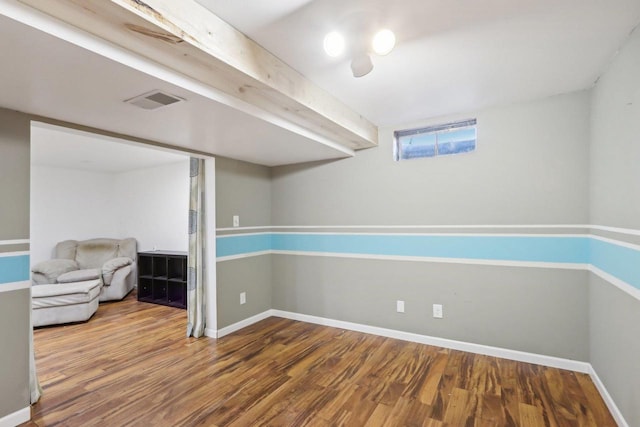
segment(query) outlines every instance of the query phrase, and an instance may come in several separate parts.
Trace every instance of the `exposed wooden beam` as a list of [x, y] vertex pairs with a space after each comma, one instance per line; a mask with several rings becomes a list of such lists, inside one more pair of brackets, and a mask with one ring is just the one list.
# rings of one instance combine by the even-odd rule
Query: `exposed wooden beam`
[[193, 0], [19, 0], [19, 1], [80, 29], [186, 75], [244, 102], [285, 120], [311, 133], [350, 149], [370, 148], [377, 145], [377, 127], [240, 32]]

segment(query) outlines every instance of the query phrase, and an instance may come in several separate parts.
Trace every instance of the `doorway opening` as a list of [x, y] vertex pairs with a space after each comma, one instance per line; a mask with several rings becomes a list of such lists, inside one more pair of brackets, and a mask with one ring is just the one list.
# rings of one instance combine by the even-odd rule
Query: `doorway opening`
[[[114, 253], [114, 258], [135, 257], [130, 266], [131, 271], [127, 278], [138, 294], [144, 288], [142, 301], [186, 308], [189, 201], [190, 161], [191, 154], [177, 149], [170, 149], [42, 122], [31, 122], [31, 203], [30, 216], [31, 268], [49, 260], [61, 257], [57, 253], [60, 242], [92, 242], [96, 239], [113, 239], [120, 249], [133, 243], [133, 254]], [[170, 253], [165, 269], [168, 274], [162, 275], [162, 269], [152, 272], [154, 280], [138, 278], [138, 253]], [[215, 264], [208, 269], [208, 330], [215, 330]], [[215, 225], [215, 181], [209, 187], [212, 208], [207, 210], [207, 221]], [[104, 298], [104, 287], [99, 301], [119, 300], [129, 291], [117, 293], [114, 298]], [[210, 247], [211, 259], [215, 260], [215, 230], [209, 239], [214, 242]], [[205, 160], [211, 170], [209, 175], [214, 178], [215, 168], [213, 157]], [[153, 294], [149, 294], [151, 284], [157, 285]], [[60, 323], [70, 321], [63, 316]], [[114, 269], [113, 277], [120, 273]]]

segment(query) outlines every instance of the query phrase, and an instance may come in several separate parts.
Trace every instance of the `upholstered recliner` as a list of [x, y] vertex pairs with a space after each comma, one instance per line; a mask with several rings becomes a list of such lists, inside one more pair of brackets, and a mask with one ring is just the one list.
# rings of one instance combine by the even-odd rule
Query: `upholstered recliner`
[[55, 248], [55, 259], [42, 262], [35, 265], [32, 269], [32, 278], [34, 285], [76, 283], [99, 279], [102, 285], [99, 301], [121, 300], [134, 288], [136, 274], [137, 244], [135, 239], [129, 238], [120, 240], [114, 239], [100, 238], [82, 241], [69, 240], [58, 243]]

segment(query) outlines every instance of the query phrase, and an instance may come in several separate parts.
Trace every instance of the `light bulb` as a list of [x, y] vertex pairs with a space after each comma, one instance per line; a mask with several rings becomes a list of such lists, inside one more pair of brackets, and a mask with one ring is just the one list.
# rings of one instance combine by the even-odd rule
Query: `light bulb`
[[389, 53], [394, 48], [396, 39], [394, 33], [390, 30], [384, 29], [377, 32], [373, 38], [372, 43], [372, 47], [374, 52], [379, 55], [385, 55]]
[[334, 31], [329, 33], [325, 36], [323, 45], [326, 53], [331, 57], [337, 57], [341, 55], [344, 51], [345, 47], [345, 41], [343, 37], [340, 33]]

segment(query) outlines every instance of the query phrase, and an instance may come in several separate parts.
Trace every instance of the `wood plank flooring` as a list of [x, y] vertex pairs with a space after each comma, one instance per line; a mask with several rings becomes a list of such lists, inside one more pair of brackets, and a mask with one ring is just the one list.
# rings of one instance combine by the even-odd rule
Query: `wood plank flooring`
[[137, 302], [133, 294], [121, 302], [102, 304], [94, 317], [87, 323], [38, 329], [34, 332], [38, 374], [45, 391], [41, 401], [32, 407], [33, 419], [24, 426], [385, 426], [421, 426], [425, 427], [460, 426], [616, 426], [614, 421], [588, 375], [418, 344], [277, 318], [270, 318], [218, 340], [185, 338], [186, 314], [184, 310]]

